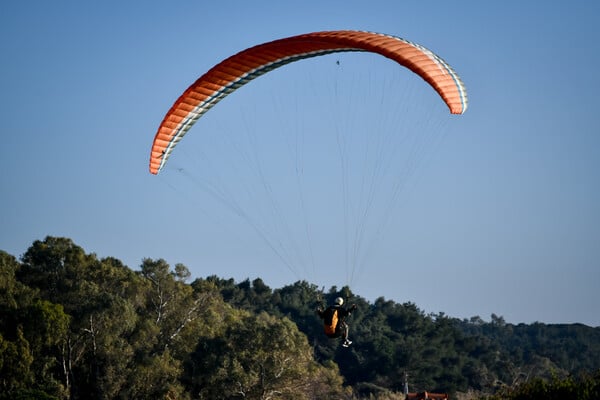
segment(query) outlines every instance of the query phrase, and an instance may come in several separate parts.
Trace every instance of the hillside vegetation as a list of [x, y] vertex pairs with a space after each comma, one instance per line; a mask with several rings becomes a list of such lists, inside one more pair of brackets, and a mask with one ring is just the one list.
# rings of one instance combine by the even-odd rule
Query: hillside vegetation
[[[33, 243], [19, 259], [0, 250], [0, 399], [401, 399], [406, 375], [410, 390], [449, 393], [454, 397], [528, 399], [531, 394], [554, 398], [550, 393], [575, 393], [578, 398], [599, 398], [600, 329], [579, 324], [549, 325], [541, 323], [512, 325], [496, 314], [488, 322], [477, 316], [465, 321], [442, 314], [426, 314], [413, 303], [400, 303], [380, 298], [371, 303], [348, 289], [332, 287], [322, 294], [316, 285], [302, 281], [272, 290], [259, 278], [239, 282], [214, 275], [192, 280], [188, 268], [180, 264], [171, 267], [165, 260], [145, 259], [135, 271], [112, 257], [100, 259], [88, 253], [68, 238], [49, 237]], [[341, 295], [358, 308], [349, 321], [354, 344], [348, 349], [324, 336], [315, 308]]]

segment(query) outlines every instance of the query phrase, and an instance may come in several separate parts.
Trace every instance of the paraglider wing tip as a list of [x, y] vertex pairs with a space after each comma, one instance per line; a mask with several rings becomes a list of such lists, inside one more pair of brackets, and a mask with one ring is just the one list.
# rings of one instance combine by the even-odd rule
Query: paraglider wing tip
[[158, 175], [161, 169], [161, 168], [160, 164], [159, 166], [153, 165], [155, 163], [151, 163], [149, 167], [149, 172], [153, 175]]
[[465, 113], [468, 107], [468, 105], [465, 101], [465, 103], [458, 105], [454, 105], [450, 107], [450, 113], [456, 115], [461, 115]]

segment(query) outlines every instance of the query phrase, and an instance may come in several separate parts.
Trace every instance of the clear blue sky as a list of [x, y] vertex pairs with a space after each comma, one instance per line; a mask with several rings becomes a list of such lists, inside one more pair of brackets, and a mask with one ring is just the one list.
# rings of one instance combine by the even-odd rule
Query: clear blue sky
[[[213, 274], [240, 279], [260, 277], [273, 288], [304, 279], [323, 286], [351, 284], [355, 293], [373, 301], [378, 295], [399, 302], [412, 301], [425, 311], [461, 317], [501, 315], [509, 322], [583, 323], [600, 327], [600, 149], [599, 76], [600, 5], [597, 1], [497, 2], [467, 1], [309, 1], [295, 2], [108, 1], [4, 2], [0, 6], [0, 132], [4, 150], [0, 159], [0, 248], [18, 257], [35, 241], [48, 235], [69, 237], [88, 252], [117, 257], [135, 270], [146, 256], [186, 264], [196, 278]], [[382, 201], [371, 212], [387, 220], [382, 234], [364, 232], [374, 246], [363, 246], [356, 275], [348, 279], [348, 234], [354, 231], [330, 217], [341, 209], [326, 192], [331, 165], [341, 161], [325, 151], [302, 150], [302, 167], [326, 181], [301, 185], [311, 214], [304, 218], [279, 197], [284, 220], [293, 232], [306, 232], [311, 246], [302, 243], [283, 259], [272, 250], [287, 240], [277, 227], [252, 229], [248, 218], [239, 218], [195, 181], [209, 177], [231, 192], [226, 195], [264, 224], [263, 209], [270, 199], [248, 201], [238, 177], [231, 176], [236, 168], [192, 171], [184, 160], [233, 165], [247, 149], [228, 152], [220, 131], [247, 131], [245, 138], [269, 138], [280, 129], [294, 131], [328, 129], [341, 122], [321, 107], [321, 100], [333, 95], [317, 71], [355, 66], [372, 72], [356, 80], [349, 103], [363, 96], [354, 90], [369, 88], [372, 96], [389, 72], [388, 63], [347, 55], [287, 67], [252, 82], [211, 110], [215, 115], [197, 124], [171, 156], [172, 167], [157, 177], [148, 173], [149, 150], [159, 122], [178, 95], [203, 72], [232, 53], [266, 41], [312, 31], [339, 29], [369, 30], [399, 36], [431, 48], [455, 68], [467, 86], [471, 108], [461, 117], [450, 116], [428, 86], [415, 82], [408, 86], [417, 96], [386, 91], [386, 103], [372, 112], [392, 112], [398, 103], [419, 102], [418, 110], [434, 114], [423, 128], [416, 117], [390, 121], [418, 131], [443, 128], [402, 191], [394, 198], [394, 210], [381, 213]], [[368, 130], [361, 120], [342, 125], [343, 129]], [[259, 143], [249, 151], [282, 154]], [[271, 173], [280, 171], [275, 160], [261, 165]], [[293, 173], [282, 180], [296, 181], [299, 175]], [[193, 177], [181, 179], [181, 169]]]

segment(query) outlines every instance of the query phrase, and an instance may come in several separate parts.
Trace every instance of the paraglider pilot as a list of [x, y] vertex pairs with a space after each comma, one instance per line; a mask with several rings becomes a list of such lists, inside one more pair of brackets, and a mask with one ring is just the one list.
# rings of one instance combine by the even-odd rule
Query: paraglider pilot
[[344, 341], [343, 340], [342, 347], [348, 347], [353, 342], [348, 339], [349, 328], [345, 320], [357, 307], [355, 303], [349, 308], [342, 307], [344, 302], [343, 298], [339, 297], [335, 299], [335, 303], [324, 310], [319, 306], [316, 311], [319, 316], [324, 322], [324, 331], [327, 336], [331, 338], [335, 338], [342, 337]]

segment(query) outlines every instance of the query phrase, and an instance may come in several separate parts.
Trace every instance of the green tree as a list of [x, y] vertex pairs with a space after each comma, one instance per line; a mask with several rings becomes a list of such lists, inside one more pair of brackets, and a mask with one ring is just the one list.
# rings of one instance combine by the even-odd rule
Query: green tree
[[34, 381], [34, 375], [31, 369], [33, 358], [30, 351], [29, 344], [23, 335], [22, 329], [19, 326], [16, 330], [16, 337], [14, 341], [5, 340], [0, 334], [0, 383], [1, 393], [11, 394], [18, 390], [30, 387]]
[[159, 353], [169, 348], [173, 355], [180, 359], [193, 350], [196, 343], [196, 333], [201, 316], [217, 294], [215, 289], [205, 285], [201, 291], [191, 285], [184, 283], [190, 276], [189, 270], [182, 264], [176, 264], [175, 271], [171, 271], [169, 264], [163, 259], [158, 260], [144, 259], [141, 268], [140, 274], [146, 282], [146, 295], [145, 308], [141, 314], [155, 325], [156, 339], [152, 351]]
[[173, 358], [168, 350], [159, 354], [151, 355], [137, 362], [131, 366], [132, 370], [128, 381], [119, 394], [118, 398], [132, 400], [161, 399], [184, 400], [189, 397], [185, 391], [179, 380], [181, 372], [181, 364], [179, 360]]
[[[136, 293], [140, 286], [139, 280], [134, 273], [115, 259], [98, 260], [94, 254], [87, 254], [69, 239], [48, 237], [43, 241], [35, 241], [22, 258], [23, 264], [18, 274], [20, 280], [38, 292], [42, 300], [30, 307], [31, 321], [45, 321], [34, 316], [45, 316], [47, 324], [31, 323], [26, 325], [36, 349], [41, 348], [46, 349], [36, 360], [37, 369], [48, 382], [60, 382], [64, 388], [64, 398], [114, 398], [126, 380], [126, 366], [131, 363], [133, 351], [128, 339], [135, 328], [137, 319], [136, 310], [138, 306]], [[65, 317], [62, 313], [70, 319], [66, 330]], [[50, 368], [41, 366], [53, 364], [58, 367]], [[52, 343], [44, 338], [53, 337]], [[47, 334], [52, 326], [54, 333]]]
[[16, 277], [21, 267], [20, 263], [13, 257], [4, 252], [0, 251], [0, 378], [0, 384], [1, 392], [7, 394], [11, 397], [18, 397], [22, 391], [28, 389], [37, 390], [37, 393], [50, 393], [59, 394], [63, 392], [64, 388], [53, 376], [57, 365], [55, 360], [56, 346], [65, 336], [69, 321], [68, 316], [64, 314], [61, 306], [39, 299], [36, 291], [19, 282]]
[[22, 321], [25, 335], [29, 343], [33, 360], [32, 367], [35, 377], [35, 388], [57, 396], [65, 395], [65, 387], [59, 378], [60, 368], [56, 358], [60, 355], [60, 350], [67, 337], [71, 320], [69, 316], [65, 314], [62, 305], [52, 303], [46, 300], [37, 299], [30, 306], [23, 310]]
[[[212, 338], [201, 339], [196, 350], [193, 354], [188, 369], [191, 373], [191, 392], [200, 394], [200, 398], [211, 399], [231, 399], [235, 398], [260, 399], [280, 398], [285, 399], [308, 399], [310, 395], [311, 384], [322, 367], [315, 363], [312, 357], [312, 351], [305, 337], [290, 320], [277, 318], [264, 313], [256, 315], [242, 313], [240, 319], [230, 321], [223, 334]], [[341, 386], [337, 386], [336, 391], [341, 392]], [[336, 381], [329, 373], [328, 378]]]

